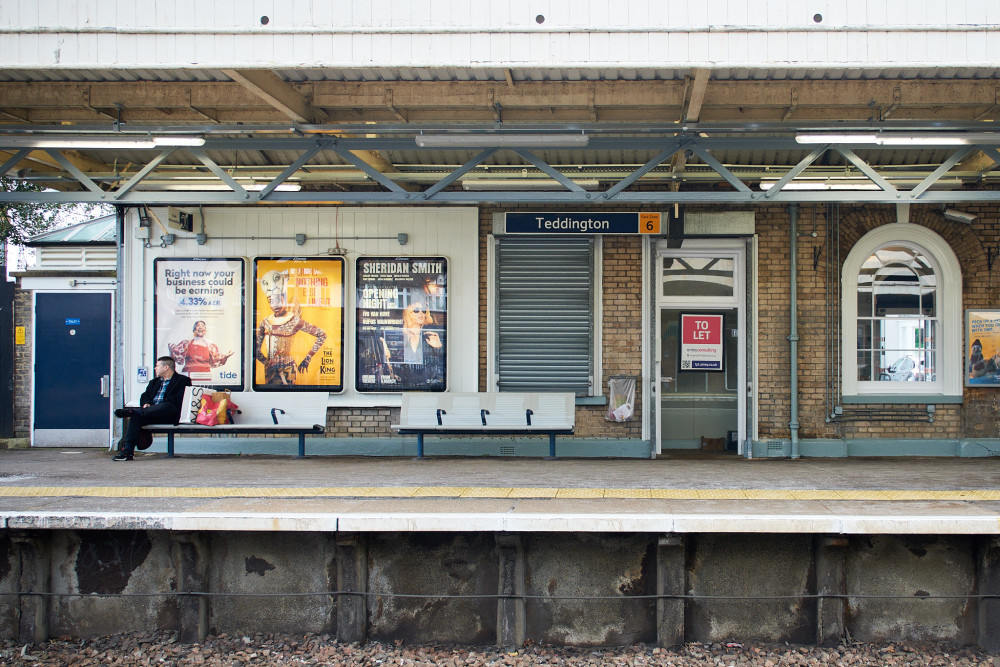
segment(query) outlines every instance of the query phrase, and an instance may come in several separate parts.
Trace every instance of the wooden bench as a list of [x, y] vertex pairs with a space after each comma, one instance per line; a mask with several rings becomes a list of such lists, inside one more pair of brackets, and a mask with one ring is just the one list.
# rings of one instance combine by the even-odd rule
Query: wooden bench
[[329, 393], [321, 392], [232, 392], [232, 400], [238, 407], [233, 424], [207, 426], [194, 422], [200, 406], [202, 393], [214, 391], [200, 386], [186, 387], [180, 419], [177, 424], [153, 424], [143, 427], [147, 432], [167, 434], [167, 457], [174, 457], [174, 434], [291, 434], [298, 435], [298, 457], [305, 457], [305, 434], [324, 434]]
[[417, 434], [418, 458], [423, 458], [424, 434], [483, 434], [504, 435], [547, 434], [549, 438], [549, 458], [555, 459], [555, 435], [560, 434], [573, 434], [575, 426], [575, 396], [571, 393], [419, 393], [402, 393], [400, 423], [390, 427], [402, 434]]

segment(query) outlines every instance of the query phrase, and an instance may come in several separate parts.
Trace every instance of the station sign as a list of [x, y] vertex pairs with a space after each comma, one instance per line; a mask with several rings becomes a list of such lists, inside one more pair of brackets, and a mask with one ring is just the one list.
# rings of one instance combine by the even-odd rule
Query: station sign
[[661, 214], [657, 212], [515, 212], [506, 212], [504, 216], [504, 234], [583, 235], [601, 235], [606, 234], [623, 235], [644, 234], [661, 235]]

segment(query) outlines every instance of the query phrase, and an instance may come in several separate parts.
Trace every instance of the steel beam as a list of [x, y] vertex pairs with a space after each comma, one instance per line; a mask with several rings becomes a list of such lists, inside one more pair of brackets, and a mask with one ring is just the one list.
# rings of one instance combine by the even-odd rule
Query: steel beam
[[[753, 192], [644, 190], [621, 192], [612, 199], [618, 203], [639, 205], [698, 204], [736, 205], [806, 203], [886, 203], [987, 203], [1000, 202], [1000, 190], [927, 191], [918, 196], [909, 191], [886, 192], [874, 191], [821, 191], [783, 190], [766, 201]], [[298, 192], [272, 192], [265, 201], [274, 204], [322, 204], [337, 203], [360, 204], [492, 204], [540, 203], [592, 205], [607, 201], [601, 192], [540, 191], [444, 191], [426, 199], [423, 192], [349, 191], [302, 191]], [[133, 190], [114, 201], [122, 205], [242, 205], [262, 202], [260, 193], [253, 192], [244, 197], [233, 191], [137, 191]], [[102, 194], [84, 191], [65, 192], [0, 192], [0, 203], [107, 203], [108, 199]]]
[[261, 200], [268, 198], [272, 192], [290, 176], [295, 173], [320, 151], [328, 147], [329, 142], [319, 141], [311, 148], [306, 151], [296, 160], [273, 179], [260, 191], [259, 196]]
[[[0, 201], [83, 202], [222, 204], [269, 202], [304, 203], [312, 202], [393, 203], [438, 202], [461, 203], [592, 203], [601, 201], [721, 204], [767, 202], [890, 202], [894, 203], [996, 201], [999, 195], [992, 190], [942, 190], [940, 180], [974, 150], [982, 150], [988, 159], [1000, 161], [1000, 153], [991, 145], [965, 146], [940, 163], [904, 165], [907, 173], [901, 176], [894, 165], [872, 165], [882, 151], [925, 150], [925, 145], [904, 148], [864, 145], [865, 160], [854, 151], [858, 144], [832, 143], [813, 147], [809, 153], [790, 136], [764, 136], [746, 133], [738, 136], [706, 136], [685, 131], [637, 131], [625, 137], [593, 133], [586, 148], [551, 146], [530, 150], [485, 150], [460, 145], [444, 150], [418, 147], [411, 137], [422, 128], [406, 128], [410, 136], [334, 137], [320, 132], [278, 137], [208, 137], [203, 147], [180, 147], [164, 150], [113, 148], [121, 160], [144, 166], [119, 187], [126, 174], [87, 174], [64, 156], [75, 140], [105, 136], [146, 138], [179, 136], [180, 128], [163, 128], [161, 132], [127, 132], [91, 134], [75, 127], [73, 136], [51, 129], [29, 133], [23, 128], [0, 127], [0, 151], [8, 138], [28, 136], [60, 141], [64, 147], [47, 148], [65, 172], [61, 174], [32, 173], [33, 177], [49, 186], [86, 187], [83, 192], [0, 193]], [[495, 192], [445, 190], [495, 153], [512, 153], [566, 189], [547, 192], [518, 190], [517, 178], [510, 178], [510, 190]], [[261, 193], [246, 192], [234, 167], [220, 164], [208, 154], [237, 153], [260, 150], [270, 160], [290, 151], [298, 155], [291, 164], [270, 166], [276, 173]], [[838, 152], [849, 163], [843, 175], [865, 179], [878, 185], [883, 191], [816, 191], [784, 189], [797, 177], [822, 177], [831, 170], [812, 165], [827, 150]], [[598, 165], [605, 192], [589, 193], [573, 181], [597, 151], [634, 151], [647, 160], [644, 165]], [[806, 154], [794, 167], [767, 165], [734, 169], [715, 157], [725, 151], [769, 151], [785, 150], [794, 157]], [[357, 152], [404, 152], [418, 156], [416, 170], [384, 175], [358, 156]], [[678, 150], [691, 150], [705, 163], [697, 173], [675, 179], [654, 170]], [[356, 168], [388, 191], [333, 190], [341, 165], [334, 156]], [[327, 173], [302, 183], [307, 187], [330, 188], [322, 191], [278, 192], [276, 188], [314, 159], [324, 163]], [[149, 180], [184, 182], [189, 175], [210, 173], [218, 179], [201, 191], [174, 192], [154, 191]], [[439, 166], [441, 153], [473, 156], [459, 166]], [[736, 192], [705, 190], [705, 175], [727, 182]], [[973, 185], [998, 176], [980, 170], [972, 175], [953, 174]], [[778, 180], [766, 193], [752, 190], [765, 172]], [[357, 171], [343, 177], [344, 187], [363, 185]], [[505, 168], [524, 169], [523, 162], [490, 166], [502, 178]], [[471, 136], [503, 136], [508, 133], [482, 129]], [[25, 153], [23, 148], [3, 164], [9, 168]], [[704, 188], [696, 191], [675, 191], [677, 186]], [[641, 181], [643, 191], [626, 190]], [[231, 191], [216, 191], [221, 183]], [[165, 165], [168, 155], [175, 164]], [[553, 165], [556, 156], [564, 162]], [[406, 188], [396, 181], [407, 180]]]

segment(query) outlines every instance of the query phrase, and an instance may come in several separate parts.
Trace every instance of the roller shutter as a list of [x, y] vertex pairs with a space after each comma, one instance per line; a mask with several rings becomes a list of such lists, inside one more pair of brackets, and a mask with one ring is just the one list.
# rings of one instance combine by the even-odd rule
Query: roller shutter
[[497, 363], [499, 391], [547, 391], [573, 392], [581, 396], [590, 395], [593, 372], [593, 240], [588, 239], [502, 237], [497, 244]]

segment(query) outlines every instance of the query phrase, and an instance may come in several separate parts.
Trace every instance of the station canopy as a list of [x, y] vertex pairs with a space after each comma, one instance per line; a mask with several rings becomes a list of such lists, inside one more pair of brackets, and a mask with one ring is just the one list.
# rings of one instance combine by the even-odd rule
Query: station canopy
[[33, 182], [49, 191], [38, 193], [0, 193], [0, 200], [76, 201], [121, 204], [255, 204], [259, 203], [434, 204], [516, 203], [657, 205], [828, 202], [940, 203], [998, 200], [1000, 85], [995, 68], [933, 68], [920, 69], [738, 69], [732, 68], [630, 69], [377, 68], [369, 69], [61, 69], [0, 69], [0, 161], [3, 173]]

